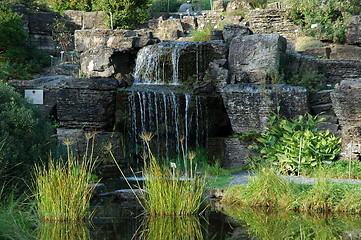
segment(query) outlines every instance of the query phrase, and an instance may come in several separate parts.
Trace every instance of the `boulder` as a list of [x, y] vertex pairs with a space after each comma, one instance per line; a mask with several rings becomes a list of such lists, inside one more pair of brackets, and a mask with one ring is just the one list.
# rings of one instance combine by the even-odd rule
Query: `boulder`
[[243, 10], [247, 10], [251, 9], [250, 3], [244, 0], [233, 0], [235, 1], [231, 1], [227, 4], [226, 11], [228, 13], [239, 11], [239, 12]]
[[230, 120], [233, 131], [237, 133], [245, 133], [251, 131], [262, 132], [269, 123], [269, 118], [272, 112], [276, 112], [277, 106], [279, 102], [280, 110], [280, 114], [289, 118], [295, 118], [308, 112], [308, 94], [306, 88], [283, 85], [277, 85], [241, 83], [237, 84], [230, 84], [224, 87], [221, 92], [227, 113]]
[[331, 97], [335, 114], [339, 118], [339, 122], [341, 126], [341, 135], [343, 139], [341, 156], [345, 159], [355, 159], [360, 160], [361, 156], [361, 110], [360, 106], [361, 98], [361, 78], [357, 79], [347, 79], [343, 80], [340, 84], [336, 86], [334, 92], [331, 93]]
[[225, 8], [226, 4], [224, 0], [216, 0], [218, 1], [214, 1], [212, 4], [212, 11], [223, 12], [225, 11]]
[[192, 5], [189, 3], [185, 3], [181, 4], [181, 5], [178, 10], [178, 12], [183, 13], [188, 13], [193, 11]]
[[85, 11], [66, 10], [63, 14], [64, 19], [68, 22], [67, 23], [66, 25], [71, 32], [74, 33], [75, 30], [82, 29], [83, 27], [83, 16], [85, 12]]
[[239, 25], [237, 24], [232, 24], [226, 23], [228, 24], [224, 24], [223, 37], [224, 40], [228, 43], [229, 43], [233, 40], [232, 39], [238, 36], [244, 36], [253, 34], [251, 30], [248, 27]]
[[[354, 60], [361, 60], [361, 47], [357, 46], [349, 45], [336, 45], [332, 47], [330, 51], [330, 57], [328, 58], [335, 59]], [[360, 42], [361, 44], [361, 39]]]
[[115, 68], [111, 60], [111, 58], [114, 54], [114, 49], [107, 47], [97, 47], [84, 52], [80, 55], [80, 60], [81, 68], [82, 72], [86, 74], [88, 78], [108, 77], [112, 77], [115, 73]]
[[179, 38], [180, 37], [184, 36], [184, 31], [181, 20], [179, 19], [170, 19], [164, 20], [160, 19], [158, 23], [158, 27], [154, 33], [155, 37], [166, 40], [175, 40]]
[[350, 16], [350, 19], [348, 31], [346, 34], [346, 41], [348, 44], [357, 45], [361, 46], [361, 13], [360, 15], [356, 15]]
[[208, 69], [206, 70], [205, 75], [203, 79], [206, 82], [211, 82], [215, 85], [218, 92], [224, 87], [228, 84], [228, 69], [224, 68], [226, 67], [226, 59], [219, 59], [221, 60], [216, 60], [209, 63]]
[[232, 75], [240, 71], [244, 71], [249, 75], [251, 82], [256, 83], [264, 82], [270, 72], [274, 71], [279, 69], [280, 59], [281, 55], [286, 51], [287, 44], [286, 39], [279, 35], [275, 34], [253, 34], [255, 35], [239, 36], [232, 39], [229, 49], [229, 55], [228, 59], [230, 72]]
[[95, 29], [90, 30], [76, 30], [74, 38], [75, 38], [75, 48], [77, 52], [81, 53], [96, 47], [107, 47], [116, 49], [119, 51], [129, 50], [135, 48], [140, 48], [146, 46], [144, 45], [152, 44], [158, 41], [157, 39], [154, 39], [151, 33], [147, 31], [141, 30], [111, 30]]
[[106, 26], [106, 13], [105, 13], [102, 11], [96, 11], [94, 12], [84, 12], [83, 17], [83, 22], [82, 29], [105, 29], [109, 28]]

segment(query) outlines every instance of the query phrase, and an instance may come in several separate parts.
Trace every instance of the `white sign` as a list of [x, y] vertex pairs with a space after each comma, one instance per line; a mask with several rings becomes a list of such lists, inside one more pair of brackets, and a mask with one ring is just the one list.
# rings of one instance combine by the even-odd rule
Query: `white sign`
[[27, 89], [26, 91], [25, 89], [25, 94], [24, 94], [26, 99], [30, 102], [34, 104], [43, 104], [43, 90]]

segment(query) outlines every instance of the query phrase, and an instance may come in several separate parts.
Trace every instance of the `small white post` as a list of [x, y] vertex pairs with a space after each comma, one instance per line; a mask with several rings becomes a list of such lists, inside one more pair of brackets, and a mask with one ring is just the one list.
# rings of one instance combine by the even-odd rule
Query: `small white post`
[[113, 21], [112, 12], [108, 13], [110, 14], [110, 20], [111, 30], [113, 30]]

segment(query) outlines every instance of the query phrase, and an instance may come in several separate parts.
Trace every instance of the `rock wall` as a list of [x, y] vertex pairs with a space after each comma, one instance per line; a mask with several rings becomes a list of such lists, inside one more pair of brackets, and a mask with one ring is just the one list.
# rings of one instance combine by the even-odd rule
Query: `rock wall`
[[297, 38], [300, 30], [298, 26], [291, 22], [286, 16], [286, 11], [282, 9], [259, 9], [257, 10], [251, 10], [248, 19], [250, 25], [250, 29], [255, 33], [260, 34], [278, 34], [288, 39], [293, 40]]
[[[58, 55], [61, 50], [57, 42], [54, 40], [52, 32], [57, 30], [53, 26], [57, 19], [65, 21], [68, 32], [69, 30], [69, 35], [73, 37], [75, 29], [102, 29], [107, 28], [106, 25], [105, 16], [103, 12], [95, 12], [75, 11], [71, 10], [65, 11], [62, 15], [57, 12], [40, 12], [36, 11], [32, 12], [28, 12], [26, 8], [21, 6], [13, 6], [12, 9], [22, 16], [24, 28], [29, 36], [29, 43], [37, 48], [48, 52], [54, 55]], [[68, 50], [74, 50], [74, 44], [71, 43]]]
[[246, 133], [251, 131], [262, 132], [269, 123], [269, 117], [272, 113], [277, 111], [277, 106], [279, 102], [281, 114], [282, 115], [289, 118], [295, 118], [308, 112], [308, 94], [306, 88], [283, 85], [254, 84], [248, 83], [228, 84], [222, 90], [221, 94], [230, 120], [233, 131], [237, 133]]
[[361, 78], [357, 79], [347, 79], [343, 80], [340, 84], [336, 86], [335, 90], [331, 94], [332, 101], [335, 113], [339, 120], [341, 127], [342, 144], [342, 148], [341, 157], [344, 159], [361, 160], [361, 110], [360, 106], [361, 100]]

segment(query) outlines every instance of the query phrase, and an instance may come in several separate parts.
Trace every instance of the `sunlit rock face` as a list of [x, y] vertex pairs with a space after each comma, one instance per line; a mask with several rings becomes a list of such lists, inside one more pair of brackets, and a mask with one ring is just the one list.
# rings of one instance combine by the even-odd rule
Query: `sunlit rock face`
[[251, 83], [257, 83], [264, 82], [268, 75], [273, 71], [278, 71], [280, 63], [281, 54], [285, 52], [287, 47], [287, 43], [286, 39], [279, 35], [275, 34], [252, 34], [254, 35], [240, 36], [235, 37], [231, 42], [229, 49], [229, 55], [228, 59], [230, 72], [232, 76], [242, 71], [248, 74]]

